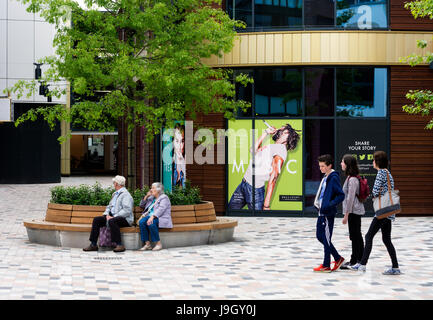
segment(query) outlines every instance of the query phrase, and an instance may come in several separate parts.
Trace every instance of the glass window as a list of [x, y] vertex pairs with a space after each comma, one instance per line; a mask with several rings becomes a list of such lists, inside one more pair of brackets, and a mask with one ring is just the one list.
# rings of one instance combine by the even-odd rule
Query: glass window
[[254, 29], [259, 30], [281, 28], [289, 29], [292, 28], [298, 28], [302, 26], [302, 0], [254, 0]]
[[387, 28], [388, 24], [387, 17], [387, 0], [337, 0], [337, 4], [336, 25], [343, 28], [360, 29], [370, 29]]
[[334, 116], [334, 68], [305, 68], [305, 96], [306, 116]]
[[319, 1], [315, 0], [304, 0], [304, 23], [306, 27], [310, 27], [323, 28], [327, 27], [334, 26], [335, 9], [335, 5], [333, 0], [323, 0]]
[[231, 19], [244, 21], [247, 25], [247, 29], [245, 30], [251, 30], [252, 26], [252, 0], [227, 0], [227, 12]]
[[[375, 173], [370, 172], [372, 155], [375, 150], [387, 150], [387, 131], [388, 79], [387, 68], [361, 67], [348, 66], [344, 67], [310, 67], [261, 67], [249, 69], [237, 69], [237, 72], [247, 72], [253, 75], [254, 83], [251, 89], [238, 88], [237, 97], [249, 101], [253, 100], [253, 114], [246, 115], [253, 120], [239, 119], [233, 123], [251, 126], [252, 122], [258, 135], [270, 126], [280, 128], [287, 123], [299, 123], [299, 129], [302, 133], [303, 154], [302, 158], [303, 182], [303, 192], [288, 193], [283, 187], [284, 194], [279, 195], [279, 202], [299, 202], [300, 196], [304, 198], [304, 213], [315, 213], [314, 201], [322, 176], [317, 161], [319, 155], [328, 154], [337, 157], [334, 161], [334, 168], [339, 171], [342, 156], [347, 153], [356, 154], [362, 174], [373, 179]], [[229, 176], [237, 174], [236, 182], [231, 185], [230, 197], [239, 184], [242, 169], [248, 162], [237, 160], [229, 170]], [[285, 170], [291, 174], [296, 174], [294, 154], [290, 152], [287, 157], [288, 161], [284, 166]], [[229, 128], [236, 128], [229, 122]], [[305, 112], [302, 111], [305, 103]]]
[[[239, 118], [244, 117], [252, 117], [253, 113], [252, 111], [253, 107], [252, 99], [253, 93], [253, 86], [250, 82], [247, 86], [243, 86], [242, 84], [237, 83], [235, 84], [236, 90], [236, 100], [242, 100], [250, 103], [252, 108], [248, 108], [246, 112], [242, 110], [238, 110], [238, 115], [237, 115]], [[253, 76], [253, 72], [252, 70], [242, 69], [238, 69], [233, 72], [234, 77], [241, 74], [247, 74], [251, 77]]]
[[274, 68], [264, 68], [256, 70], [254, 78], [255, 86], [254, 98], [255, 102], [255, 114], [263, 116], [300, 116], [302, 113], [302, 69]]
[[367, 114], [364, 116], [381, 117], [385, 117], [387, 112], [387, 91], [388, 93], [387, 84], [388, 84], [387, 69], [385, 68], [374, 68], [374, 91], [373, 114]]
[[311, 120], [305, 119], [305, 139], [306, 158], [305, 162], [306, 166], [305, 177], [305, 202], [304, 213], [310, 213], [315, 211], [314, 206], [314, 200], [321, 181], [322, 175], [319, 168], [317, 159], [320, 155], [327, 154], [334, 156], [334, 120]]
[[256, 31], [278, 29], [286, 30], [304, 28], [326, 28], [331, 29], [335, 28], [358, 29], [386, 29], [388, 26], [388, 0], [323, 0], [319, 1], [315, 0], [227, 0], [226, 5], [227, 11], [231, 18], [243, 21], [247, 23], [247, 29], [244, 31]]
[[336, 70], [337, 86], [337, 116], [348, 117], [382, 117], [386, 116], [387, 97], [387, 68], [339, 68]]

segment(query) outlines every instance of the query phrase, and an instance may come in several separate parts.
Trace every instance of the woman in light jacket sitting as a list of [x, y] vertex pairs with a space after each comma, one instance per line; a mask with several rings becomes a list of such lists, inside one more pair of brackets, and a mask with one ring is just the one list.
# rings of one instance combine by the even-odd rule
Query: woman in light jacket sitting
[[[173, 226], [171, 216], [171, 203], [168, 197], [164, 192], [164, 187], [159, 181], [152, 184], [151, 188], [145, 197], [140, 201], [140, 207], [144, 210], [141, 218], [140, 218], [138, 223], [140, 228], [141, 240], [146, 244], [139, 250], [150, 250], [157, 251], [162, 249], [162, 246], [159, 235], [159, 228], [172, 228]], [[156, 242], [155, 246], [152, 250], [151, 241]]]

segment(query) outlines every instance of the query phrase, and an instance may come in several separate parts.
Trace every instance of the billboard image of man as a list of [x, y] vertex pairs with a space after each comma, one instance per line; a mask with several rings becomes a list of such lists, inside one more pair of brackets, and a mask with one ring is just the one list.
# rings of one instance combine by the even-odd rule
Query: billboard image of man
[[[280, 175], [287, 157], [288, 151], [296, 148], [300, 137], [297, 131], [289, 123], [278, 129], [270, 125], [257, 140], [255, 143], [254, 150], [250, 150], [254, 158], [255, 168], [255, 172], [253, 172], [252, 163], [250, 163], [245, 173], [241, 182], [232, 195], [229, 203], [228, 208], [232, 210], [238, 210], [247, 205], [250, 210], [254, 208], [257, 210], [270, 210], [270, 204], [277, 180]], [[262, 144], [269, 135], [276, 143], [267, 145]], [[255, 177], [255, 189], [254, 187], [255, 200], [253, 205], [253, 183], [252, 178], [254, 173]], [[264, 184], [268, 182], [266, 190]]]

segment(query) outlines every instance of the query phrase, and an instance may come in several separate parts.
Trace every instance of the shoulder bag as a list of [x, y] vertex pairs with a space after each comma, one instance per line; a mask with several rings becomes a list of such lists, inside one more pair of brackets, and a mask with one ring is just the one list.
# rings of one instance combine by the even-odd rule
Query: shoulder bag
[[401, 212], [399, 190], [393, 190], [391, 187], [390, 179], [388, 170], [387, 173], [387, 177], [388, 191], [383, 194], [382, 197], [379, 193], [379, 196], [373, 199], [373, 205], [376, 216], [379, 220], [387, 217]]

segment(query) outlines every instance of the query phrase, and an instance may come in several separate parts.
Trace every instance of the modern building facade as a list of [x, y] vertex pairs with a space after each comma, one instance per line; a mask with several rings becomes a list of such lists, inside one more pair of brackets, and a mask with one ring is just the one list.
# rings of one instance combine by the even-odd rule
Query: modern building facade
[[[221, 114], [200, 115], [194, 121], [197, 126], [226, 130], [255, 130], [256, 135], [218, 141], [226, 153], [221, 160], [216, 152], [212, 162], [185, 164], [186, 178], [199, 187], [205, 200], [213, 201], [218, 215], [287, 215], [300, 216], [313, 214], [312, 205], [321, 176], [315, 159], [321, 154], [328, 153], [334, 156], [337, 170], [343, 154], [349, 153], [357, 155], [363, 175], [373, 184], [375, 173], [371, 164], [373, 151], [384, 150], [389, 154], [392, 172], [401, 195], [404, 214], [433, 214], [433, 177], [429, 171], [433, 161], [433, 132], [425, 129], [426, 118], [406, 114], [402, 110], [406, 92], [411, 89], [431, 89], [433, 85], [433, 70], [426, 65], [412, 68], [400, 62], [400, 58], [413, 53], [432, 51], [433, 21], [428, 19], [414, 19], [404, 7], [404, 0], [360, 0], [326, 1], [294, 0], [226, 0], [221, 6], [232, 18], [245, 21], [247, 28], [239, 31], [233, 50], [219, 58], [213, 57], [205, 61], [212, 66], [234, 69], [234, 73], [247, 73], [254, 79], [254, 83], [245, 88], [237, 87], [237, 98], [249, 101], [253, 107], [247, 112], [238, 114], [236, 121], [227, 122]], [[93, 160], [100, 170], [110, 170], [139, 181], [138, 185], [171, 180], [162, 161], [165, 146], [162, 136], [157, 136], [153, 143], [145, 143], [142, 129], [131, 137], [120, 121], [117, 133], [88, 133], [73, 129], [72, 139], [55, 155], [61, 164], [60, 173], [69, 174], [85, 161]], [[23, 8], [18, 9], [15, 1], [0, 1], [0, 90], [19, 79], [34, 79], [34, 63], [38, 58], [49, 54], [53, 32], [36, 16], [23, 12]], [[272, 191], [269, 209], [256, 204], [268, 195], [268, 184], [256, 176], [248, 173], [252, 160], [248, 150], [256, 144], [267, 125], [279, 128], [290, 126], [300, 136], [293, 148], [268, 147], [277, 144], [267, 136], [262, 145], [276, 150], [284, 163]], [[229, 203], [243, 179], [262, 191], [252, 194], [254, 205], [238, 207]], [[24, 145], [22, 141], [6, 139], [10, 133], [1, 131], [2, 148], [9, 140], [9, 153]], [[133, 138], [140, 147], [134, 159], [128, 159], [128, 148]], [[46, 103], [46, 97], [33, 96], [27, 103]], [[427, 49], [417, 49], [416, 40], [428, 40]], [[136, 172], [128, 172], [128, 163], [135, 162]], [[23, 53], [24, 40], [32, 49]], [[39, 41], [39, 34], [50, 35]], [[17, 27], [26, 28], [29, 32], [18, 31]], [[65, 126], [59, 129], [59, 133], [70, 128]], [[70, 98], [66, 97], [63, 102], [67, 105]], [[257, 165], [249, 170], [261, 170]], [[113, 156], [116, 149], [116, 166]], [[371, 212], [371, 204], [366, 207]], [[118, 140], [119, 148], [115, 149]]]
[[[237, 97], [251, 102], [253, 108], [245, 113], [239, 113], [235, 122], [228, 122], [219, 114], [202, 115], [197, 124], [218, 129], [257, 129], [257, 137], [248, 136], [245, 140], [226, 140], [226, 164], [196, 164], [186, 165], [187, 178], [201, 188], [204, 199], [214, 201], [218, 213], [230, 215], [290, 215], [299, 216], [312, 214], [314, 197], [321, 178], [316, 159], [321, 154], [328, 153], [334, 156], [336, 169], [341, 171], [339, 164], [343, 155], [348, 153], [357, 155], [362, 173], [373, 183], [376, 171], [372, 167], [372, 156], [375, 150], [384, 150], [389, 154], [390, 167], [401, 195], [404, 214], [433, 214], [433, 177], [429, 171], [433, 161], [433, 132], [425, 129], [426, 118], [405, 114], [401, 107], [409, 102], [404, 96], [409, 89], [428, 89], [433, 87], [433, 70], [426, 66], [410, 67], [400, 62], [400, 58], [413, 53], [421, 54], [432, 50], [433, 20], [414, 19], [404, 7], [404, 0], [386, 1], [351, 0], [337, 1], [282, 0], [227, 0], [222, 6], [232, 18], [245, 21], [248, 28], [239, 31], [232, 51], [220, 57], [209, 58], [206, 62], [215, 67], [232, 68], [237, 72], [247, 73], [254, 78], [254, 84], [237, 90]], [[300, 134], [300, 139], [295, 149], [281, 152], [284, 164], [273, 190], [270, 208], [232, 205], [240, 196], [234, 195], [244, 179], [251, 185], [265, 190], [249, 193], [256, 204], [268, 195], [268, 185], [256, 177], [255, 181], [247, 172], [252, 160], [250, 156], [242, 161], [242, 145], [253, 146], [266, 127], [265, 120], [268, 125], [280, 128], [288, 124]], [[416, 40], [428, 40], [428, 48], [421, 50], [416, 47]], [[150, 158], [161, 153], [154, 150], [148, 154]], [[367, 210], [372, 213], [371, 204], [367, 204]], [[269, 140], [265, 145], [275, 144]], [[260, 170], [256, 162], [255, 170]]]
[[[33, 123], [27, 123], [15, 129], [13, 122], [6, 122], [0, 123], [0, 145], [2, 156], [0, 162], [0, 183], [60, 182], [61, 160], [61, 147], [56, 139], [61, 133], [60, 125], [53, 131], [41, 120]], [[0, 96], [4, 95], [3, 90], [14, 85], [18, 80], [31, 80], [35, 79], [36, 62], [41, 58], [54, 54], [52, 43], [55, 32], [54, 27], [42, 19], [39, 15], [28, 13], [20, 2], [9, 0], [1, 0], [0, 5]], [[54, 104], [67, 104], [66, 96], [59, 99], [53, 98], [51, 102], [43, 95], [36, 92], [29, 97], [25, 96], [18, 98], [16, 94], [11, 95], [14, 117], [15, 119], [33, 107], [48, 107]], [[41, 73], [46, 70], [46, 66], [41, 65]], [[50, 85], [67, 85], [62, 83]]]
[[[42, 119], [36, 122], [28, 122], [16, 128], [12, 122], [0, 122], [0, 148], [4, 154], [9, 155], [0, 159], [0, 183], [37, 183], [60, 182], [61, 175], [78, 174], [87, 174], [114, 173], [116, 168], [115, 150], [117, 143], [117, 132], [93, 132], [80, 128], [75, 128], [65, 123], [60, 124], [53, 132]], [[56, 54], [52, 44], [55, 34], [55, 26], [47, 22], [37, 14], [26, 12], [26, 6], [15, 0], [0, 0], [0, 96], [5, 95], [2, 90], [12, 87], [18, 80], [34, 80], [36, 76], [36, 64], [39, 59]], [[38, 107], [49, 107], [56, 104], [64, 104], [67, 108], [71, 102], [70, 94], [64, 96], [59, 99], [52, 97], [51, 101], [38, 90], [29, 97], [25, 96], [19, 97], [15, 94], [11, 95], [14, 117], [16, 119], [31, 108]], [[60, 145], [56, 138], [71, 130], [72, 138]], [[49, 83], [48, 90], [54, 86], [67, 86], [67, 82]], [[41, 76], [47, 70], [47, 66], [41, 65], [40, 70]]]

